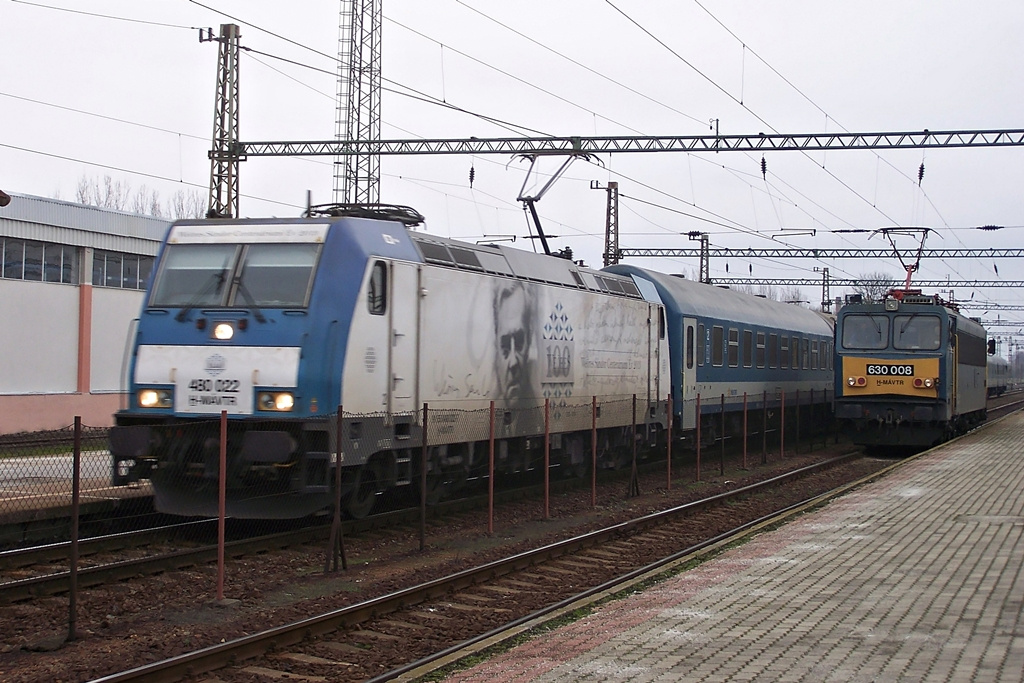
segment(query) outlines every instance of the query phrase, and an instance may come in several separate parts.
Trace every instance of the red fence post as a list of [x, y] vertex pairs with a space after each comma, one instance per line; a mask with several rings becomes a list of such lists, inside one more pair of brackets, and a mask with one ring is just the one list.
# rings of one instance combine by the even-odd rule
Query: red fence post
[[699, 392], [696, 397], [696, 471], [695, 480], [700, 481], [701, 447], [701, 397]]
[[767, 442], [768, 420], [767, 393], [766, 389], [763, 393], [762, 416], [762, 465], [767, 464]]
[[545, 397], [544, 406], [544, 519], [550, 519], [550, 435], [549, 412], [549, 399]]
[[79, 524], [81, 469], [81, 437], [82, 431], [81, 416], [74, 416], [74, 427], [72, 489], [71, 534], [70, 545], [69, 588], [69, 624], [67, 642], [75, 640], [77, 636], [78, 565], [79, 561]]
[[667, 442], [666, 446], [667, 460], [667, 490], [671, 491], [672, 479], [672, 454], [673, 420], [673, 412], [672, 395], [670, 392], [667, 397]]
[[424, 402], [423, 405], [421, 458], [420, 477], [420, 517], [419, 540], [419, 548], [421, 551], [425, 550], [427, 481], [428, 445], [428, 413], [429, 415], [428, 403]]
[[591, 501], [592, 507], [596, 507], [596, 480], [597, 458], [597, 407], [596, 394], [592, 398], [592, 416], [591, 439], [591, 457], [592, 461], [591, 466], [592, 473], [591, 480]]
[[784, 458], [785, 456], [784, 446], [785, 430], [785, 390], [781, 394], [780, 421], [780, 456]]
[[489, 453], [488, 486], [488, 534], [493, 536], [494, 530], [494, 481], [495, 459], [495, 402], [492, 400], [489, 405]]
[[332, 570], [336, 572], [338, 568], [338, 557], [340, 552], [342, 568], [347, 571], [347, 559], [344, 544], [341, 514], [341, 489], [343, 422], [343, 407], [339, 404], [336, 419], [336, 449], [334, 479], [334, 513], [330, 535], [329, 550], [325, 564], [325, 572]]
[[639, 486], [637, 462], [637, 396], [633, 393], [632, 400], [632, 459], [631, 472], [628, 497], [640, 496]]
[[747, 468], [748, 428], [747, 391], [743, 393], [743, 442], [742, 467], [745, 471]]
[[721, 426], [720, 445], [720, 476], [724, 476], [725, 472], [725, 445], [726, 423], [725, 396], [723, 392], [721, 396], [721, 418], [720, 422]]
[[219, 486], [218, 495], [219, 502], [218, 515], [218, 556], [217, 579], [217, 602], [224, 601], [225, 545], [226, 505], [226, 474], [227, 468], [226, 461], [227, 439], [227, 411], [222, 409], [220, 419], [220, 441], [218, 482]]

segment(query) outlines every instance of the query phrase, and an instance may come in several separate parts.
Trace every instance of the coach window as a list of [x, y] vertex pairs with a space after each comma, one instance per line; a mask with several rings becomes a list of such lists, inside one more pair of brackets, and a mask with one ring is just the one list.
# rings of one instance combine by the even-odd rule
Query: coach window
[[724, 328], [721, 326], [713, 326], [711, 342], [712, 346], [711, 353], [711, 361], [713, 366], [722, 366], [724, 361]]
[[739, 363], [739, 330], [735, 328], [730, 328], [728, 332], [728, 363], [730, 367], [738, 367]]
[[815, 370], [819, 369], [819, 344], [818, 340], [813, 340], [811, 343], [811, 369]]
[[784, 335], [780, 337], [780, 368], [787, 369], [789, 366], [789, 340], [788, 336]]
[[370, 277], [368, 289], [368, 306], [369, 312], [373, 315], [382, 315], [386, 312], [387, 296], [387, 274], [386, 263], [379, 261], [374, 264]]
[[692, 326], [687, 326], [686, 331], [686, 369], [693, 369], [694, 357], [694, 330]]
[[778, 364], [778, 334], [773, 333], [768, 336], [768, 368], [776, 368]]
[[766, 359], [765, 346], [766, 335], [762, 332], [757, 332], [756, 363], [757, 368], [764, 368]]
[[704, 324], [699, 324], [697, 330], [697, 362], [698, 366], [702, 366], [705, 364], [706, 342], [706, 329]]
[[937, 350], [940, 345], [940, 338], [941, 322], [937, 316], [913, 314], [915, 315], [899, 315], [894, 318], [893, 325], [893, 348], [907, 350]]
[[752, 366], [753, 344], [753, 336], [751, 330], [743, 330], [743, 346], [742, 350], [743, 360], [743, 366], [748, 368]]
[[884, 315], [873, 315], [857, 314], [844, 316], [841, 325], [842, 330], [841, 339], [842, 347], [846, 349], [869, 350], [878, 350], [887, 348], [889, 333], [889, 317]]
[[809, 369], [809, 339], [804, 338], [801, 345], [802, 353], [802, 369]]
[[795, 370], [800, 369], [800, 338], [795, 335], [791, 337], [790, 346], [790, 351], [791, 355], [790, 360], [790, 367]]

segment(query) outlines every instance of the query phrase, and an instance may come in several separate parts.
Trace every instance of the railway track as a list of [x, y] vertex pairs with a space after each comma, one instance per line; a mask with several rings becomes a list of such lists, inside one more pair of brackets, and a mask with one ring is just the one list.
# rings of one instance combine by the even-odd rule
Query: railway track
[[[843, 482], [883, 468], [885, 464], [850, 454], [751, 485], [499, 559], [315, 617], [100, 679], [104, 681], [182, 680], [216, 669], [218, 681], [247, 680], [259, 675], [338, 681], [390, 678], [423, 666], [425, 657], [433, 659], [458, 644], [486, 637], [498, 628], [519, 628], [545, 614], [565, 609], [583, 599], [615, 592], [618, 581], [637, 580], [661, 564], [681, 561], [686, 555], [722, 542], [737, 529], [765, 523], [766, 508], [774, 515], [797, 504], [806, 506], [836, 494], [836, 479]], [[803, 494], [813, 488], [813, 497]]]

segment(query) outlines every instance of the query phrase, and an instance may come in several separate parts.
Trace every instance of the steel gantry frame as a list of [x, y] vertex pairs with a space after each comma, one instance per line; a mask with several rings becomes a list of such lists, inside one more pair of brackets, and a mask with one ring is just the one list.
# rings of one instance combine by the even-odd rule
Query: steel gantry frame
[[814, 151], [825, 150], [1024, 146], [1024, 129], [971, 130], [852, 133], [772, 134], [693, 136], [587, 136], [441, 139], [347, 140], [309, 141], [304, 142], [266, 141], [240, 143], [240, 150], [248, 156], [259, 157], [286, 156], [391, 155], [476, 155], [493, 154], [512, 155], [541, 153], [588, 154], [615, 153], [762, 151]]

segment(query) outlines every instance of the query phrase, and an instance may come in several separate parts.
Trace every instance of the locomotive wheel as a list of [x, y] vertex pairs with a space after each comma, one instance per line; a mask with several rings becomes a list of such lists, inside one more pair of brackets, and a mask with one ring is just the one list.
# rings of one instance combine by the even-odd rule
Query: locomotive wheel
[[381, 478], [377, 462], [368, 462], [359, 470], [355, 480], [353, 490], [346, 503], [344, 509], [352, 519], [363, 519], [369, 515], [376, 501], [377, 494], [381, 489]]

